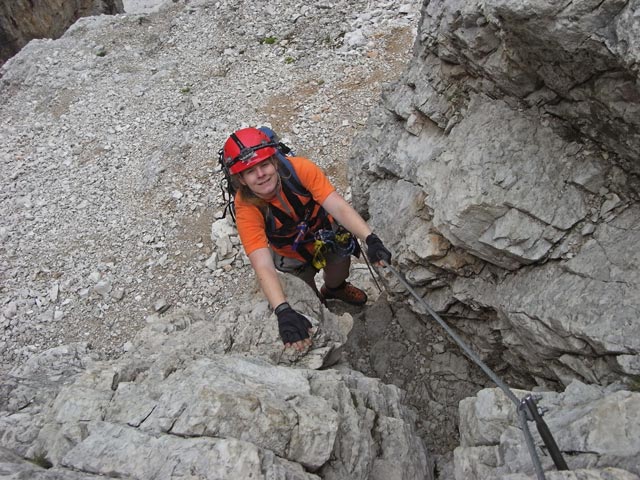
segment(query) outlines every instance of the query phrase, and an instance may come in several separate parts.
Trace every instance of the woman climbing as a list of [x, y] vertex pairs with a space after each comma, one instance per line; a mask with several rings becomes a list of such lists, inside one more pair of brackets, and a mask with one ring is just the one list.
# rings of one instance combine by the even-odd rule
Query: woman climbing
[[[391, 254], [361, 216], [337, 193], [321, 169], [307, 158], [283, 155], [282, 148], [286, 148], [276, 140], [272, 131], [263, 127], [240, 129], [229, 136], [222, 149], [222, 162], [237, 192], [235, 196], [235, 214], [240, 239], [256, 274], [261, 288], [278, 318], [279, 332], [285, 347], [292, 346], [300, 351], [312, 344], [309, 332], [311, 325], [307, 318], [295, 311], [288, 303], [276, 270], [296, 275], [305, 281], [316, 293], [321, 300], [336, 299], [355, 305], [363, 305], [368, 300], [365, 292], [349, 283], [350, 255], [359, 255], [359, 247], [352, 235], [366, 241], [368, 258], [375, 264], [390, 263]], [[324, 284], [318, 292], [314, 278], [319, 269], [323, 270]]]

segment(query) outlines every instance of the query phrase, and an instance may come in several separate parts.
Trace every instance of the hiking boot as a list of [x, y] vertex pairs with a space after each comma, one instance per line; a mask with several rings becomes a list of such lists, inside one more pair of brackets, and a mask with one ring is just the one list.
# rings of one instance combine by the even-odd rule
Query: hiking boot
[[342, 285], [334, 289], [330, 289], [323, 285], [320, 291], [325, 300], [332, 299], [337, 299], [352, 305], [364, 305], [367, 301], [367, 296], [365, 292], [345, 281]]

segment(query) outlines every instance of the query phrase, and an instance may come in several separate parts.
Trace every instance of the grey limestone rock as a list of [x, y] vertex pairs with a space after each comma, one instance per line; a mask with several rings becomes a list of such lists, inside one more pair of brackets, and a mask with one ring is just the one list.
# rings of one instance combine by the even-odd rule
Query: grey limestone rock
[[49, 0], [34, 3], [20, 0], [9, 2], [3, 2], [0, 7], [0, 64], [7, 60], [31, 40], [35, 38], [56, 38], [62, 35], [67, 28], [80, 17], [91, 15], [123, 13], [124, 8], [121, 0], [77, 0], [71, 1]]
[[[543, 392], [538, 404], [546, 409], [545, 420], [569, 467], [571, 472], [554, 472], [555, 467], [533, 423], [530, 424], [539, 457], [550, 478], [591, 478], [632, 479], [639, 478], [640, 470], [638, 451], [640, 447], [640, 425], [638, 421], [638, 410], [640, 406], [640, 393], [622, 390], [620, 386], [598, 387], [573, 381], [563, 393]], [[520, 479], [535, 478], [532, 462], [522, 436], [514, 404], [498, 389], [481, 390], [476, 397], [466, 399], [460, 403], [461, 429], [461, 446], [456, 449], [454, 459], [456, 480], [475, 478], [491, 479], [496, 478]], [[528, 392], [513, 391], [519, 399]]]
[[[400, 80], [385, 89], [379, 106], [370, 114], [365, 131], [356, 138], [349, 167], [354, 203], [393, 252], [400, 270], [426, 301], [435, 308], [482, 358], [521, 388], [566, 388], [563, 399], [578, 390], [586, 396], [602, 387], [577, 388], [577, 381], [603, 386], [622, 381], [630, 391], [638, 380], [640, 285], [640, 264], [636, 245], [640, 242], [638, 114], [638, 2], [581, 0], [562, 4], [538, 0], [473, 2], [436, 0], [425, 2], [411, 64]], [[552, 478], [636, 478], [639, 472], [629, 445], [638, 445], [636, 423], [632, 418], [637, 394], [624, 389], [597, 394], [590, 406], [562, 403], [549, 418], [576, 473], [549, 473]], [[484, 391], [460, 405], [460, 446], [455, 451], [455, 467], [438, 469], [459, 479], [524, 478], [533, 475], [512, 410], [506, 401]], [[430, 359], [429, 371], [461, 370], [453, 351]], [[395, 300], [409, 303], [417, 313], [423, 310], [390, 274], [386, 276]], [[620, 425], [627, 421], [619, 443], [611, 437], [618, 429], [603, 433], [602, 424]], [[439, 343], [435, 339], [420, 349], [429, 352]]]
[[[469, 323], [463, 317], [453, 322], [484, 356], [496, 352], [517, 373], [541, 383], [569, 384], [573, 378], [602, 384], [638, 375], [634, 359], [640, 352], [637, 314], [640, 296], [640, 264], [637, 253], [640, 221], [637, 150], [638, 101], [637, 70], [638, 43], [628, 38], [637, 26], [637, 2], [573, 2], [565, 7], [542, 1], [492, 1], [479, 3], [433, 1], [425, 3], [412, 62], [400, 81], [385, 90], [382, 103], [369, 118], [367, 133], [357, 138], [351, 163], [351, 180], [357, 205], [392, 249], [406, 277], [444, 313], [471, 312]], [[476, 337], [469, 326], [481, 319], [493, 340]]]
[[[78, 479], [101, 475], [111, 478], [182, 478], [188, 474], [213, 479], [231, 478], [342, 479], [395, 478], [402, 479], [431, 478], [431, 461], [415, 429], [415, 413], [403, 405], [404, 392], [348, 369], [319, 370], [335, 363], [352, 321], [349, 313], [338, 317], [324, 308], [317, 299], [308, 300], [307, 284], [293, 277], [283, 277], [291, 302], [299, 311], [309, 316], [315, 326], [314, 345], [305, 354], [284, 352], [273, 315], [263, 302], [251, 306], [252, 292], [212, 320], [197, 310], [180, 310], [153, 318], [121, 358], [112, 361], [93, 359], [86, 345], [63, 347], [33, 357], [23, 368], [16, 368], [2, 379], [3, 402], [0, 406], [0, 446], [28, 459], [42, 459], [54, 467], [53, 472], [74, 472]], [[22, 472], [23, 461], [6, 461], [9, 472]]]

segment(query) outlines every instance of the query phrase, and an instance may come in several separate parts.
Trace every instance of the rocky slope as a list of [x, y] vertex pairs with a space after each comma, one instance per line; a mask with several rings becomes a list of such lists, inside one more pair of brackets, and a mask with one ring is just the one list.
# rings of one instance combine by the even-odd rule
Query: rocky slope
[[[399, 85], [385, 92], [385, 103], [372, 117], [366, 135], [361, 135], [356, 158], [352, 162], [356, 201], [369, 212], [373, 224], [388, 231], [402, 268], [441, 311], [458, 318], [457, 325], [472, 336], [480, 335], [493, 346], [476, 344], [487, 354], [499, 348], [502, 359], [526, 377], [541, 384], [568, 384], [573, 378], [599, 383], [639, 376], [640, 331], [637, 319], [639, 292], [638, 221], [638, 166], [634, 135], [638, 125], [636, 44], [627, 38], [627, 25], [637, 25], [635, 2], [608, 2], [600, 8], [588, 2], [575, 2], [565, 9], [533, 1], [522, 3], [486, 2], [480, 7], [446, 2], [430, 2], [424, 11], [420, 41], [412, 66]], [[551, 58], [563, 59], [557, 68], [547, 64]], [[592, 55], [592, 62], [582, 62], [580, 55]], [[390, 197], [399, 208], [386, 209]]]
[[[12, 371], [8, 381], [3, 382], [0, 421], [0, 473], [37, 479], [66, 478], [100, 478], [173, 479], [186, 478], [226, 479], [255, 478], [292, 479], [433, 479], [431, 460], [414, 428], [415, 414], [404, 406], [402, 391], [348, 369], [315, 370], [333, 365], [352, 325], [350, 315], [335, 316], [322, 307], [304, 282], [291, 277], [286, 288], [297, 309], [313, 320], [315, 348], [306, 355], [282, 351], [277, 329], [266, 300], [256, 301], [256, 291], [250, 291], [238, 298], [240, 305], [229, 306], [213, 319], [196, 310], [184, 309], [153, 317], [133, 342], [130, 352], [113, 361], [96, 361], [83, 343], [59, 347], [36, 356]], [[40, 467], [11, 456], [16, 454], [39, 462]]]
[[[416, 429], [416, 419], [399, 390], [346, 368], [315, 372], [336, 362], [352, 323], [349, 314], [338, 319], [316, 304], [297, 306], [321, 322], [312, 351], [300, 358], [283, 353], [272, 315], [257, 290], [230, 223], [213, 221], [224, 205], [218, 186], [217, 150], [231, 130], [247, 124], [270, 124], [301, 152], [322, 164], [342, 191], [347, 190], [344, 160], [354, 131], [360, 129], [384, 82], [399, 75], [413, 43], [418, 4], [343, 2], [316, 4], [209, 2], [173, 3], [153, 14], [82, 18], [59, 41], [33, 41], [2, 68], [1, 188], [2, 298], [0, 329], [4, 375], [0, 384], [0, 472], [10, 478], [184, 478], [185, 474], [216, 478], [432, 478], [432, 462]], [[291, 300], [309, 297], [290, 288]], [[257, 14], [269, 17], [268, 23], [255, 22]]]
[[[418, 15], [416, 3], [337, 2], [308, 5], [284, 2], [198, 2], [169, 3], [164, 10], [148, 15], [99, 16], [80, 19], [60, 40], [34, 40], [3, 67], [0, 93], [1, 245], [0, 351], [3, 365], [19, 362], [48, 347], [74, 341], [90, 341], [96, 350], [111, 355], [118, 355], [154, 311], [182, 305], [196, 306], [212, 316], [250, 285], [252, 276], [237, 248], [226, 262], [217, 264], [211, 241], [211, 224], [223, 207], [216, 153], [230, 131], [246, 124], [270, 124], [298, 150], [320, 162], [343, 193], [347, 188], [344, 164], [354, 132], [361, 129], [384, 81], [397, 77], [408, 59]], [[256, 22], [257, 11], [270, 21]]]

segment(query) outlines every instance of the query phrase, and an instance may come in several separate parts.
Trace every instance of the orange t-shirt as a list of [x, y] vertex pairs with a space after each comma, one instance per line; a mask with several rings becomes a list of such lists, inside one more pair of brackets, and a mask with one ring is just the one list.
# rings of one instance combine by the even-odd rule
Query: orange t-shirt
[[[235, 198], [236, 223], [240, 238], [247, 255], [260, 248], [269, 247], [264, 216], [258, 207], [244, 200], [238, 191]], [[301, 183], [309, 192], [314, 200], [321, 205], [335, 189], [321, 169], [308, 159], [301, 157], [287, 157], [294, 169]], [[284, 194], [277, 195], [268, 203], [285, 212], [293, 212], [294, 210], [287, 200]], [[283, 256], [295, 258], [304, 261], [303, 257], [294, 251], [290, 245], [281, 248], [271, 247], [275, 251]], [[281, 204], [281, 198], [286, 204]]]

